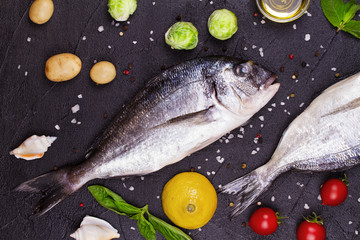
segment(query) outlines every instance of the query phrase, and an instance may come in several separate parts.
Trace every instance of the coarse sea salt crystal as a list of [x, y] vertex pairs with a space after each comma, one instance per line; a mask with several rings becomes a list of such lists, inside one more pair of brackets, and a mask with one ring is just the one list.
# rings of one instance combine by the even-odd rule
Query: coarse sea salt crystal
[[296, 28], [296, 24], [293, 24], [293, 29], [296, 30], [297, 26]]
[[154, 39], [150, 37], [149, 39], [150, 41], [154, 41]]
[[137, 41], [136, 41], [131, 42], [135, 45], [136, 43], [137, 45]]
[[264, 116], [259, 116], [259, 120], [262, 121], [264, 121]]
[[272, 103], [271, 105], [272, 107], [276, 107], [276, 103]]
[[285, 102], [281, 102], [280, 105], [285, 105]]
[[254, 155], [258, 152], [255, 150], [254, 150], [250, 153], [253, 155]]
[[244, 47], [245, 52], [248, 48], [246, 47]]
[[74, 105], [71, 109], [73, 114], [74, 113], [75, 113], [79, 111], [80, 109], [80, 108], [79, 104]]
[[256, 26], [258, 24], [255, 22], [252, 23]]
[[265, 24], [266, 23], [265, 20], [261, 20], [261, 24]]
[[151, 29], [150, 34], [153, 34], [155, 32], [152, 30]]
[[60, 126], [59, 125], [55, 125], [55, 129], [58, 130], [60, 130]]
[[220, 149], [219, 148], [216, 152], [216, 153], [220, 153]]
[[320, 193], [317, 198], [317, 199], [321, 201], [322, 199]]
[[271, 198], [272, 203], [273, 202], [275, 201], [275, 197], [273, 195]]
[[196, 167], [200, 170], [201, 168], [201, 166]]
[[108, 47], [110, 50], [112, 48], [109, 44]]
[[83, 97], [82, 94], [79, 94], [77, 97], [80, 99]]
[[141, 176], [140, 179], [143, 180], [144, 180], [144, 176]]
[[214, 171], [212, 171], [211, 174], [214, 175], [217, 173]]
[[21, 67], [21, 65], [18, 65], [18, 69], [22, 68]]
[[210, 176], [211, 174], [211, 173], [207, 171], [207, 175]]
[[82, 40], [86, 40], [86, 36], [84, 36], [83, 35]]
[[115, 27], [119, 27], [120, 25], [120, 23], [116, 23], [115, 26]]
[[353, 222], [351, 221], [350, 221], [348, 222], [350, 226]]
[[152, 5], [155, 5], [156, 3], [157, 2], [152, 2]]
[[272, 108], [268, 108], [268, 111], [271, 112], [272, 110]]
[[252, 45], [253, 50], [254, 49], [258, 47], [256, 45]]
[[305, 12], [307, 15], [307, 16], [311, 17], [313, 15], [307, 11]]
[[77, 122], [75, 118], [71, 120], [71, 123], [74, 124]]
[[222, 161], [221, 160], [221, 156], [216, 156], [216, 160], [220, 163], [224, 162]]
[[135, 227], [130, 227], [131, 230], [136, 230]]
[[130, 191], [134, 191], [134, 187], [132, 186], [130, 186], [129, 189]]
[[237, 137], [242, 139], [243, 137], [243, 135], [239, 134], [238, 133]]
[[304, 39], [305, 41], [309, 41], [310, 39], [310, 34], [305, 34], [305, 38]]
[[98, 32], [103, 32], [104, 31], [104, 27], [103, 26], [99, 26], [98, 28]]
[[360, 198], [358, 198], [358, 202], [360, 202]]
[[24, 74], [26, 77], [28, 74], [28, 72], [26, 70]]
[[289, 201], [291, 198], [290, 194], [288, 197]]
[[27, 37], [27, 42], [31, 42], [31, 37]]
[[338, 70], [334, 67], [330, 69], [333, 71], [335, 71]]
[[309, 205], [305, 203], [304, 208], [306, 209], [310, 209]]
[[356, 231], [355, 229], [355, 234], [358, 235], [359, 234], [357, 229]]

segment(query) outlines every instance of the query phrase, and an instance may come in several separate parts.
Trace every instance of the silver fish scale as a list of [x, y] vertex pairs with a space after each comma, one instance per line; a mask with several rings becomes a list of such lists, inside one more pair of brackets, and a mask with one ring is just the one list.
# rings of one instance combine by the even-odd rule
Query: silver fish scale
[[[222, 107], [213, 111], [208, 111], [218, 100], [239, 99], [233, 97], [234, 93], [226, 83], [223, 74], [224, 69], [232, 68], [235, 63], [231, 60], [226, 61], [222, 58], [208, 59], [198, 59], [181, 64], [167, 70], [151, 80], [142, 91], [138, 93], [128, 106], [123, 109], [92, 151], [90, 158], [78, 167], [83, 170], [92, 169], [88, 176], [94, 175], [100, 177], [105, 177], [121, 175], [144, 174], [157, 170], [164, 166], [178, 161], [195, 151], [213, 142], [227, 132], [241, 124], [241, 120], [236, 120], [238, 116], [229, 117], [233, 123], [229, 123], [225, 131], [220, 120], [217, 124], [201, 125], [221, 118], [218, 112], [225, 111], [220, 114], [226, 117], [229, 110]], [[185, 121], [173, 124], [178, 120], [191, 115], [191, 123]], [[215, 127], [214, 136], [208, 137], [209, 133]], [[183, 139], [181, 145], [173, 142], [178, 143], [179, 139]], [[173, 158], [172, 162], [166, 163], [165, 161]], [[173, 147], [168, 146], [166, 142], [172, 143]], [[199, 114], [198, 121], [194, 115]], [[191, 146], [197, 142], [199, 146]], [[169, 151], [174, 155], [169, 157]]]
[[360, 104], [359, 88], [360, 84], [360, 74], [357, 74], [328, 88], [328, 89], [312, 102], [310, 106], [292, 122], [284, 133], [282, 138], [269, 164], [284, 171], [292, 167], [302, 170], [322, 171], [341, 168], [353, 165], [359, 163], [359, 159], [360, 131]]

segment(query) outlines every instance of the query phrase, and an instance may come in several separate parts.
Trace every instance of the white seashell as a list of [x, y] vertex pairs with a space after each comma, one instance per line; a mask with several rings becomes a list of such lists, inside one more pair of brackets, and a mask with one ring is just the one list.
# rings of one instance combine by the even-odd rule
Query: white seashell
[[15, 157], [20, 158], [27, 160], [31, 160], [41, 158], [48, 149], [48, 147], [58, 138], [54, 137], [46, 136], [42, 135], [42, 136], [33, 135], [27, 139], [18, 147], [10, 152], [10, 155], [14, 155]]
[[120, 236], [117, 230], [110, 225], [109, 223], [104, 220], [95, 217], [89, 216], [85, 216], [78, 229], [73, 233], [69, 236], [76, 239], [77, 240], [109, 240], [115, 238], [119, 238]]

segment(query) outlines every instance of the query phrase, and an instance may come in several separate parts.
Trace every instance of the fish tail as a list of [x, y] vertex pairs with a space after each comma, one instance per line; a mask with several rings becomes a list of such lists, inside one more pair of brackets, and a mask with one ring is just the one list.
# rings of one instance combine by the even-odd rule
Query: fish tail
[[15, 188], [15, 191], [28, 192], [41, 192], [43, 195], [39, 202], [36, 204], [34, 212], [32, 217], [37, 217], [42, 215], [48, 211], [67, 197], [71, 194], [79, 189], [83, 184], [83, 183], [80, 184], [73, 181], [71, 177], [70, 177], [72, 169], [70, 168], [64, 168], [56, 171], [53, 171], [39, 176], [33, 179], [27, 181], [21, 184]]
[[249, 206], [271, 185], [272, 181], [270, 179], [266, 181], [263, 180], [260, 173], [259, 168], [223, 186], [219, 189], [220, 193], [235, 195], [236, 197], [233, 210], [231, 214], [231, 218], [238, 216], [240, 214]]

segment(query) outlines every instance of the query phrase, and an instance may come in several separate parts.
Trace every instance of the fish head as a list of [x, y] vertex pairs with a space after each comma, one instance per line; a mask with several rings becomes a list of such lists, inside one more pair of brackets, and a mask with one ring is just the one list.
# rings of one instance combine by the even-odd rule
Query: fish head
[[224, 79], [234, 95], [237, 97], [231, 104], [232, 111], [238, 114], [244, 115], [252, 115], [259, 111], [276, 93], [280, 87], [280, 83], [274, 83], [277, 77], [277, 75], [250, 61], [243, 63], [235, 63], [228, 65], [228, 68], [224, 72], [225, 77]]

